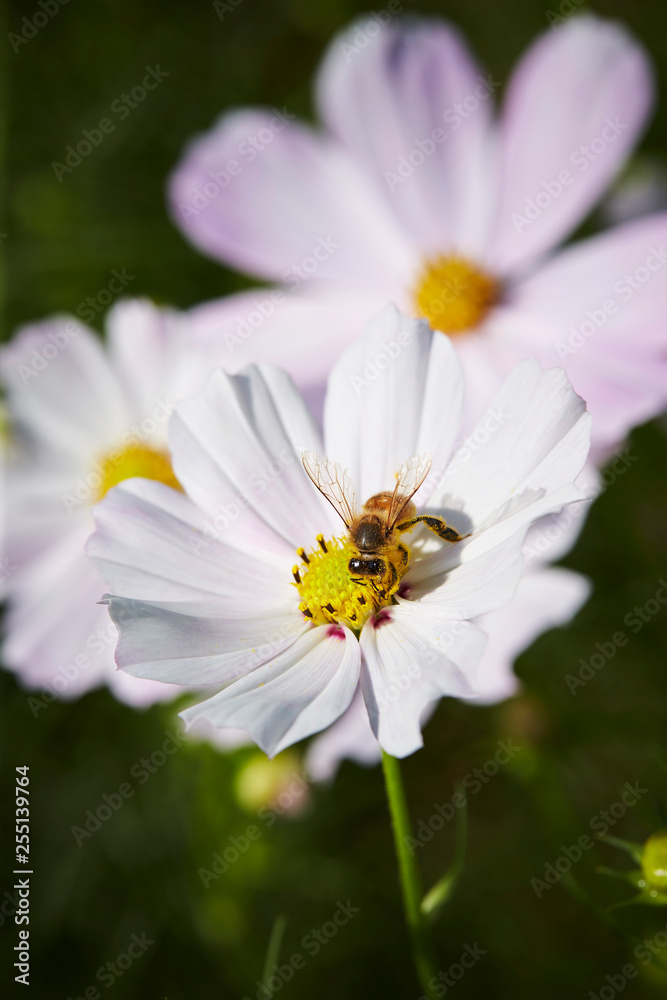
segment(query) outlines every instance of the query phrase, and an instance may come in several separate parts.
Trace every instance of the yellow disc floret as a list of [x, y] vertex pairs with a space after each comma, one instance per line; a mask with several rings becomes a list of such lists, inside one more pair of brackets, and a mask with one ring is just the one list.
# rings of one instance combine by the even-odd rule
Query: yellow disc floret
[[500, 289], [498, 281], [462, 257], [451, 255], [438, 257], [426, 263], [417, 281], [414, 294], [417, 312], [428, 320], [432, 328], [449, 333], [460, 333], [478, 325], [492, 306], [498, 301]]
[[303, 564], [292, 569], [300, 599], [299, 610], [316, 625], [343, 624], [354, 630], [359, 630], [370, 616], [392, 603], [393, 595], [398, 589], [398, 578], [391, 588], [382, 587], [382, 581], [355, 580], [348, 570], [349, 559], [359, 554], [346, 538], [335, 538], [326, 541], [321, 534], [317, 537], [318, 547], [306, 553], [304, 549], [297, 550]]
[[142, 444], [135, 444], [102, 457], [96, 466], [97, 480], [101, 480], [92, 502], [100, 501], [111, 488], [126, 479], [137, 477], [146, 478], [162, 482], [178, 490], [182, 489], [173, 471], [169, 455], [166, 451], [150, 448]]

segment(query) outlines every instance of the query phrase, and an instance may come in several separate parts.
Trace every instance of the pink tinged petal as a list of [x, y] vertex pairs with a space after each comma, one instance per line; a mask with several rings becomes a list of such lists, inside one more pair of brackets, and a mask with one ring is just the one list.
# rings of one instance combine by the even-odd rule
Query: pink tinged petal
[[201, 717], [219, 728], [230, 727], [244, 729], [269, 756], [273, 756], [292, 744], [329, 726], [343, 713], [350, 703], [359, 680], [360, 656], [358, 641], [347, 628], [323, 626], [306, 631], [291, 647], [271, 661], [238, 680], [210, 699], [181, 713], [188, 726]]
[[359, 337], [366, 322], [373, 318], [383, 303], [378, 296], [349, 291], [333, 294], [331, 290], [308, 290], [307, 294], [296, 290], [263, 288], [230, 296], [195, 307], [185, 317], [196, 343], [206, 351], [216, 353], [218, 364], [229, 372], [237, 372], [249, 364], [259, 363], [277, 365], [286, 370], [295, 381], [312, 413], [321, 417], [327, 377], [344, 349]]
[[[646, 123], [653, 101], [653, 76], [646, 52], [621, 25], [591, 16], [578, 16], [553, 30], [547, 31], [533, 44], [519, 64], [509, 84], [502, 118], [500, 140], [502, 186], [492, 258], [498, 269], [505, 273], [514, 272], [564, 239], [592, 209], [632, 151]], [[530, 200], [536, 207], [526, 208]]]
[[[583, 492], [573, 485], [585, 462], [590, 443], [590, 419], [583, 400], [575, 394], [563, 371], [559, 369], [543, 370], [533, 361], [525, 361], [516, 368], [471, 436], [479, 445], [472, 449], [468, 440], [456, 454], [429, 504], [458, 507], [465, 513], [475, 533], [504, 521], [506, 527], [487, 536], [498, 542], [499, 536], [524, 525], [524, 530], [534, 520], [584, 496]], [[467, 527], [454, 524], [460, 531]]]
[[360, 688], [359, 687], [349, 707], [341, 717], [311, 742], [306, 755], [306, 769], [311, 779], [320, 782], [327, 782], [333, 779], [342, 760], [348, 758], [367, 767], [379, 762], [381, 758], [380, 747], [371, 727], [368, 715]]
[[228, 545], [244, 550], [248, 545], [287, 560], [293, 558], [295, 549], [338, 524], [324, 499], [313, 488], [301, 465], [302, 450], [322, 450], [317, 429], [289, 378], [276, 370], [253, 368], [233, 377], [219, 370], [212, 374], [201, 393], [179, 406], [169, 425], [174, 471], [190, 497], [208, 515], [206, 522]]
[[255, 543], [243, 548], [231, 547], [218, 537], [221, 533], [210, 522], [203, 521], [201, 513], [187, 497], [161, 483], [140, 479], [131, 479], [111, 490], [94, 509], [97, 530], [88, 542], [87, 550], [112, 592], [139, 599], [166, 601], [199, 601], [215, 596], [228, 600], [235, 598], [256, 602], [264, 607], [295, 607], [298, 602], [294, 588], [290, 583], [294, 555], [283, 561], [265, 552]]
[[15, 672], [21, 686], [48, 692], [48, 701], [38, 692], [34, 709], [38, 716], [42, 706], [49, 705], [51, 697], [66, 701], [72, 700], [93, 689], [106, 684], [120, 701], [140, 708], [174, 696], [174, 689], [156, 682], [140, 681], [128, 676], [119, 682], [113, 652], [117, 635], [105, 609], [96, 603], [103, 592], [103, 583], [92, 564], [83, 554], [84, 530], [80, 537], [70, 537], [58, 549], [54, 546], [28, 567], [23, 567], [18, 580], [12, 579], [12, 591], [5, 621], [5, 640], [3, 646], [3, 662]]
[[[315, 275], [317, 281], [335, 278], [358, 287], [378, 286], [390, 295], [392, 286], [410, 269], [411, 250], [370, 181], [339, 145], [292, 119], [290, 113], [256, 109], [233, 112], [222, 117], [214, 129], [192, 142], [168, 183], [172, 216], [190, 241], [219, 260], [260, 277], [295, 284]], [[237, 164], [230, 176], [229, 163]]]
[[251, 606], [238, 604], [230, 606], [210, 600], [206, 603], [138, 601], [108, 595], [105, 599], [111, 618], [120, 633], [115, 657], [118, 666], [132, 675], [193, 688], [221, 684], [247, 673], [291, 646], [308, 625], [298, 612], [259, 613]]
[[425, 320], [408, 319], [390, 305], [369, 323], [362, 337], [345, 352], [331, 374], [325, 404], [325, 442], [328, 456], [349, 469], [362, 503], [378, 490], [392, 489], [400, 465], [414, 454], [428, 452], [433, 456], [433, 476], [443, 472], [458, 436], [463, 408], [463, 377], [456, 353], [449, 340], [441, 334], [433, 334]]
[[385, 621], [379, 626], [370, 619], [363, 628], [360, 641], [363, 659], [361, 677], [362, 689], [373, 731], [383, 749], [394, 756], [405, 757], [423, 745], [420, 724], [421, 713], [429, 703], [443, 696], [475, 696], [474, 674], [486, 641], [484, 634], [471, 622], [445, 621], [437, 609], [418, 602], [405, 602], [389, 609]]
[[625, 438], [631, 427], [662, 412], [667, 402], [667, 338], [664, 321], [665, 301], [665, 271], [667, 264], [667, 214], [661, 214], [621, 226], [565, 249], [533, 276], [516, 287], [512, 294], [513, 308], [528, 318], [543, 315], [541, 339], [531, 338], [526, 321], [514, 339], [517, 352], [533, 351], [543, 364], [564, 366], [575, 388], [586, 400], [593, 419], [593, 440], [596, 450], [608, 451]]
[[132, 410], [135, 436], [152, 437], [156, 432], [159, 437], [166, 439], [166, 426], [169, 415], [175, 403], [190, 395], [200, 387], [214, 365], [212, 352], [204, 350], [192, 337], [186, 315], [171, 310], [158, 308], [148, 300], [131, 299], [119, 301], [107, 314], [106, 323], [110, 361], [126, 391]]
[[494, 82], [474, 61], [463, 39], [453, 28], [437, 20], [417, 19], [389, 24], [361, 48], [358, 43], [369, 17], [365, 14], [333, 39], [318, 74], [317, 97], [323, 120], [367, 168], [406, 229], [413, 234], [424, 255], [444, 252], [451, 248], [476, 257], [485, 245], [490, 220], [489, 203], [493, 192], [490, 137]]
[[94, 462], [105, 449], [113, 447], [129, 422], [128, 402], [97, 336], [73, 317], [62, 316], [22, 328], [0, 354], [0, 372], [9, 392], [10, 416], [41, 445], [65, 455], [75, 457], [78, 463]]
[[483, 616], [477, 623], [489, 636], [476, 675], [477, 703], [491, 704], [512, 696], [518, 689], [519, 683], [513, 669], [514, 662], [544, 631], [568, 623], [589, 597], [591, 590], [590, 582], [579, 574], [563, 568], [543, 568], [525, 574], [512, 600], [506, 607]]

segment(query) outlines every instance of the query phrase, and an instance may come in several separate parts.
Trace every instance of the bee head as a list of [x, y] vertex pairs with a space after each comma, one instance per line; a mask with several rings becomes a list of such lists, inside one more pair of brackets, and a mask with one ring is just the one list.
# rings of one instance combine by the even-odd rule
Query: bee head
[[356, 577], [361, 576], [369, 576], [378, 577], [383, 575], [385, 571], [385, 563], [383, 559], [377, 558], [373, 559], [354, 557], [348, 562], [348, 570], [350, 574]]

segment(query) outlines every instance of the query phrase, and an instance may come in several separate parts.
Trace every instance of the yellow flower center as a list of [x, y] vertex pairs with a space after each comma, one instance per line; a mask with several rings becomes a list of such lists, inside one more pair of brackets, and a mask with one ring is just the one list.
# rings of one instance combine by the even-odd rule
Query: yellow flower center
[[439, 257], [426, 263], [417, 282], [415, 297], [417, 312], [428, 320], [433, 329], [448, 333], [460, 333], [478, 325], [493, 305], [498, 301], [500, 290], [499, 282], [463, 258], [453, 255]]
[[100, 501], [112, 487], [127, 479], [135, 477], [146, 478], [162, 482], [175, 489], [183, 490], [174, 474], [169, 456], [167, 452], [151, 448], [141, 444], [133, 444], [120, 451], [110, 453], [102, 457], [96, 465], [97, 478], [101, 480], [92, 502]]
[[388, 587], [380, 578], [368, 578], [363, 581], [355, 580], [348, 569], [349, 560], [358, 554], [346, 538], [334, 538], [326, 541], [320, 534], [317, 538], [318, 547], [307, 553], [301, 548], [297, 553], [302, 559], [302, 566], [293, 566], [293, 573], [300, 599], [299, 610], [316, 625], [343, 624], [356, 631], [360, 630], [367, 619], [393, 603], [393, 596], [399, 589], [400, 579], [408, 564], [383, 555], [385, 562], [391, 562], [397, 570], [397, 579]]

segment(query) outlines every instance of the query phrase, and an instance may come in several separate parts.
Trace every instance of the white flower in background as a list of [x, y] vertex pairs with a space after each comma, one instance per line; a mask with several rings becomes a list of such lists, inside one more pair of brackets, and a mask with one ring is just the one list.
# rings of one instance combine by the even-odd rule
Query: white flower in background
[[323, 130], [264, 109], [235, 109], [191, 143], [169, 182], [172, 215], [191, 242], [226, 264], [283, 287], [248, 291], [234, 303], [209, 303], [194, 312], [202, 336], [228, 345], [228, 365], [278, 361], [313, 398], [321, 391], [332, 362], [388, 300], [408, 314], [426, 316], [433, 327], [455, 336], [466, 376], [469, 427], [520, 360], [534, 356], [543, 367], [563, 367], [593, 415], [592, 456], [602, 463], [634, 426], [662, 412], [667, 400], [665, 312], [667, 213], [653, 214], [558, 249], [591, 212], [633, 151], [654, 103], [652, 73], [647, 53], [621, 25], [592, 16], [577, 16], [536, 38], [503, 86], [502, 109], [496, 117], [493, 108], [501, 82], [478, 65], [457, 31], [439, 19], [393, 18], [383, 27], [367, 14], [336, 36], [329, 45], [316, 79], [315, 100]]
[[0, 373], [7, 391], [8, 414], [13, 432], [11, 459], [6, 470], [7, 539], [5, 556], [9, 567], [4, 587], [9, 604], [6, 616], [2, 660], [28, 688], [42, 688], [54, 697], [71, 698], [106, 682], [119, 699], [139, 705], [175, 695], [174, 687], [138, 680], [116, 670], [113, 658], [116, 635], [105, 608], [97, 605], [103, 585], [95, 568], [85, 555], [85, 543], [93, 528], [91, 509], [111, 486], [129, 476], [146, 476], [180, 489], [172, 470], [167, 445], [167, 422], [174, 404], [200, 387], [212, 366], [207, 356], [193, 347], [181, 317], [145, 302], [128, 300], [117, 304], [107, 315], [107, 344], [76, 318], [64, 315], [22, 328], [0, 354]]
[[[110, 613], [119, 630], [117, 665], [135, 676], [204, 689], [225, 685], [219, 692], [182, 713], [189, 726], [203, 719], [213, 726], [244, 729], [269, 756], [333, 723], [342, 715], [360, 689], [373, 732], [387, 752], [403, 757], [421, 746], [420, 715], [426, 706], [444, 695], [473, 696], [478, 690], [478, 666], [486, 638], [476, 620], [510, 601], [522, 573], [522, 543], [532, 522], [583, 498], [574, 482], [585, 462], [590, 436], [589, 416], [561, 370], [545, 371], [527, 361], [510, 376], [479, 425], [493, 430], [484, 448], [456, 447], [462, 422], [464, 386], [460, 363], [449, 340], [390, 308], [384, 311], [340, 361], [329, 379], [323, 438], [287, 375], [270, 367], [252, 367], [235, 377], [216, 370], [201, 393], [178, 406], [170, 423], [171, 463], [184, 494], [145, 479], [122, 482], [95, 509], [97, 529], [87, 548], [112, 591]], [[359, 568], [354, 561], [369, 554], [351, 542], [338, 510], [360, 506], [380, 491], [392, 491], [404, 462], [429, 454], [430, 475], [413, 498], [420, 516], [445, 517], [451, 529], [467, 537], [454, 543], [443, 541], [422, 523], [392, 539], [377, 553], [383, 566]], [[343, 467], [326, 469], [342, 484], [344, 496], [333, 508], [308, 478], [300, 459], [312, 451]], [[401, 345], [400, 354], [376, 380], [360, 381], [367, 358], [376, 355], [388, 337]], [[397, 526], [413, 512], [403, 505]], [[309, 468], [323, 468], [308, 454]]]

